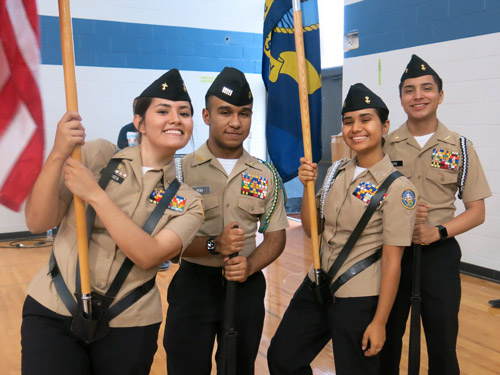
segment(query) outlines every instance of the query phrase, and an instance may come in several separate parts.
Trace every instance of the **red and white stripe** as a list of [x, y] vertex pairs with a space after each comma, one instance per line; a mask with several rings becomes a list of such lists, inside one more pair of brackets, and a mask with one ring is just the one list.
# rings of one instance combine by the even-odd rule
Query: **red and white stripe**
[[0, 203], [13, 210], [18, 211], [32, 187], [40, 171], [43, 162], [44, 152], [44, 132], [42, 106], [38, 81], [40, 60], [39, 23], [35, 0], [0, 0]]

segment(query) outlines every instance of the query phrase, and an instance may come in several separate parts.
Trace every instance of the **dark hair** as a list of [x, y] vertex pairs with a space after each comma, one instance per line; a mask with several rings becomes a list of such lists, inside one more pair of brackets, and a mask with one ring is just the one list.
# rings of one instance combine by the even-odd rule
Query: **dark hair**
[[374, 108], [374, 109], [378, 116], [382, 124], [383, 124], [388, 120], [389, 110], [384, 108]]
[[[443, 87], [443, 83], [441, 78], [439, 76], [435, 75], [431, 75], [433, 78], [437, 86], [438, 90], [438, 92], [441, 92]], [[399, 94], [401, 97], [401, 95], [404, 82], [403, 80], [399, 85]]]
[[138, 97], [136, 102], [134, 106], [134, 115], [138, 115], [142, 117], [144, 117], [146, 112], [149, 107], [151, 103], [153, 98], [151, 97]]
[[214, 94], [207, 92], [205, 96], [205, 107], [208, 111], [209, 110], [209, 106], [210, 98], [214, 96]]

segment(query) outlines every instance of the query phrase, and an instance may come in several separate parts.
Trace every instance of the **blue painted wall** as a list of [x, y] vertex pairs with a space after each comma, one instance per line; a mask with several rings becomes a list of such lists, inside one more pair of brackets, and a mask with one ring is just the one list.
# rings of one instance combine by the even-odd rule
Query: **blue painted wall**
[[360, 48], [345, 53], [345, 58], [354, 57], [446, 41], [500, 32], [500, 0], [364, 0], [345, 7], [344, 31], [349, 32], [357, 29], [359, 33]]
[[[233, 66], [247, 73], [261, 74], [262, 34], [254, 33], [153, 25], [74, 18], [73, 25], [75, 56], [75, 65], [82, 66], [147, 69], [168, 69], [175, 67], [184, 71], [220, 71], [226, 66]], [[42, 64], [62, 65], [58, 17], [40, 16]]]

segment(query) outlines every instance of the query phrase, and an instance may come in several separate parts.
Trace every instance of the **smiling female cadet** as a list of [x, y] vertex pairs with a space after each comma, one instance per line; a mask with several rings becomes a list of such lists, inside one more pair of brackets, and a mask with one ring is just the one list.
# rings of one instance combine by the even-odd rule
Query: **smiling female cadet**
[[[319, 302], [310, 287], [313, 276], [312, 268], [295, 294], [271, 343], [268, 354], [268, 361], [271, 374], [312, 374], [310, 364], [331, 338], [333, 342], [336, 375], [358, 375], [376, 374], [378, 369], [378, 354], [385, 342], [385, 325], [396, 294], [400, 273], [400, 262], [404, 247], [410, 243], [415, 217], [416, 195], [414, 186], [404, 177], [400, 176], [392, 182], [345, 261], [333, 278], [325, 283], [327, 292], [335, 295], [330, 301]], [[353, 159], [330, 168], [322, 188], [317, 196], [316, 205], [324, 220], [319, 226], [322, 237], [321, 267], [324, 272], [328, 271], [337, 258], [367, 207], [378, 189], [385, 190], [382, 185], [395, 170], [388, 157], [382, 153], [382, 139], [389, 129], [388, 110], [384, 102], [364, 85], [359, 83], [350, 87], [342, 109], [343, 121], [342, 131], [345, 142], [358, 155]], [[302, 157], [298, 176], [303, 184], [316, 179], [318, 166]], [[303, 227], [308, 237], [310, 225], [307, 196], [304, 192], [301, 214]], [[334, 291], [336, 287], [347, 274], [347, 269], [355, 275]]]
[[[142, 137], [140, 145], [119, 151], [112, 143], [101, 139], [87, 142], [82, 148], [82, 164], [69, 156], [75, 145], [84, 145], [85, 133], [78, 112], [66, 112], [58, 124], [54, 145], [29, 197], [26, 206], [26, 223], [31, 232], [39, 233], [60, 224], [60, 228], [54, 244], [51, 265], [44, 266], [31, 282], [23, 309], [22, 338], [22, 374], [69, 374], [148, 374], [157, 348], [157, 337], [162, 315], [160, 294], [154, 282], [158, 265], [166, 260], [179, 255], [188, 245], [203, 221], [203, 211], [199, 195], [186, 185], [181, 185], [165, 211], [160, 211], [159, 220], [150, 234], [142, 228], [168, 187], [176, 184], [174, 153], [186, 145], [192, 134], [193, 125], [191, 101], [178, 70], [173, 69], [163, 75], [142, 92], [135, 107], [134, 123]], [[127, 296], [137, 295], [136, 300], [109, 322], [110, 330], [104, 337], [89, 343], [77, 336], [71, 328], [72, 318], [69, 311], [75, 303], [73, 295], [77, 288], [77, 247], [73, 193], [92, 206], [97, 214], [93, 223], [89, 244], [90, 279], [93, 292], [105, 295], [126, 258], [130, 259], [131, 268], [116, 296], [109, 312]], [[107, 164], [117, 166], [111, 169], [109, 182], [104, 191], [96, 181]], [[69, 300], [62, 297], [60, 281], [68, 292]]]

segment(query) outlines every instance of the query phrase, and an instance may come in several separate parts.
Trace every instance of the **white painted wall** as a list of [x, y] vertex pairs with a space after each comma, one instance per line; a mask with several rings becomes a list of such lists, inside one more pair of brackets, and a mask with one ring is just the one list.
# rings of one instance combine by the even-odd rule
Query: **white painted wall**
[[[406, 120], [406, 116], [400, 104], [398, 86], [402, 74], [413, 52], [428, 62], [440, 75], [444, 83], [444, 100], [438, 110], [438, 117], [448, 128], [463, 135], [472, 141], [484, 168], [493, 196], [486, 200], [486, 220], [484, 224], [458, 237], [463, 253], [462, 261], [468, 263], [500, 271], [500, 165], [497, 160], [500, 153], [500, 32], [481, 36], [427, 45], [353, 58], [345, 59], [343, 71], [343, 92], [345, 97], [350, 85], [361, 81], [382, 97], [390, 109], [391, 131], [396, 129]], [[463, 204], [457, 200], [457, 214], [463, 211]], [[379, 58], [381, 62], [381, 80], [379, 84]]]

